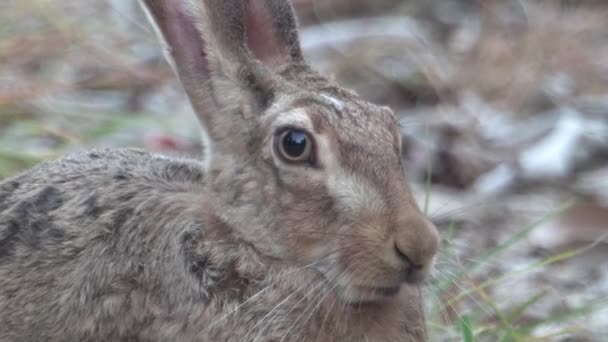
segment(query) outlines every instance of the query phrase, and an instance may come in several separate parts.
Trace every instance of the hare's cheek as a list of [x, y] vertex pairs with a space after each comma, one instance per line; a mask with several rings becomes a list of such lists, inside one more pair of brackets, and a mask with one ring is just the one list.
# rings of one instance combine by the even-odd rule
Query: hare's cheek
[[336, 259], [338, 258], [338, 253], [335, 252], [340, 250], [339, 245], [334, 244], [330, 241], [325, 241], [321, 243], [317, 241], [309, 244], [306, 249], [302, 250], [299, 256], [302, 263], [306, 265], [313, 265], [317, 268], [323, 268], [327, 270], [331, 267], [335, 267], [336, 263]]
[[378, 190], [364, 178], [350, 173], [344, 170], [338, 169], [330, 173], [327, 182], [327, 188], [329, 193], [334, 199], [337, 209], [345, 216], [355, 221], [359, 221], [363, 219], [381, 216], [386, 210], [386, 203], [384, 198]]
[[337, 249], [335, 245], [339, 242], [337, 236], [339, 221], [338, 222], [339, 215], [335, 210], [332, 198], [328, 196], [322, 184], [311, 182], [304, 187], [298, 189], [294, 192], [288, 191], [292, 200], [290, 203], [283, 203], [281, 212], [282, 222], [281, 226], [289, 241], [289, 245], [293, 247], [290, 249], [296, 253], [297, 259], [311, 262], [315, 259], [328, 254]]
[[343, 238], [339, 240], [344, 251], [353, 246], [360, 248], [371, 248], [377, 246], [388, 240], [388, 225], [386, 221], [387, 204], [380, 192], [364, 178], [353, 175], [344, 171], [340, 171], [328, 178], [327, 189], [335, 204], [335, 211], [344, 223], [335, 235]]

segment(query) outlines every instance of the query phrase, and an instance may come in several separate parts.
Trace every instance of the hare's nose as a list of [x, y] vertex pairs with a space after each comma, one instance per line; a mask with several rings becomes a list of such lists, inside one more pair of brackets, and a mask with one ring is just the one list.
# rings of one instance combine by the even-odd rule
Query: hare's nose
[[405, 282], [414, 283], [422, 281], [427, 273], [438, 248], [439, 240], [436, 227], [422, 215], [419, 218], [404, 220], [400, 222], [396, 230], [395, 245], [394, 244], [395, 253], [402, 266], [402, 278]]

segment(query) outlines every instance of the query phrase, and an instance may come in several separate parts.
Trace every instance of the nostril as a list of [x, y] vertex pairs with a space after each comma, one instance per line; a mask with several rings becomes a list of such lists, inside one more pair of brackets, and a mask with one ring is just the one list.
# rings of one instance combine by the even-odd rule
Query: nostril
[[404, 262], [406, 265], [406, 273], [418, 272], [419, 271], [424, 268], [424, 265], [420, 264], [415, 264], [395, 243], [395, 249], [396, 253], [400, 260]]
[[411, 260], [397, 245], [397, 244], [394, 245], [396, 253], [399, 258], [399, 259], [408, 264], [408, 266], [413, 266], [413, 264]]
[[397, 255], [401, 261], [405, 264], [401, 276], [403, 281], [407, 283], [415, 284], [420, 282], [424, 278], [423, 265], [415, 264], [412, 261], [395, 243], [395, 250]]

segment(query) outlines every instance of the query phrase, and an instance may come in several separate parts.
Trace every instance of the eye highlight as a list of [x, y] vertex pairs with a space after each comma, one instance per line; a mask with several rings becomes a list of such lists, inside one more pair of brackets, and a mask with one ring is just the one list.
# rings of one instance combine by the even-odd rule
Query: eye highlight
[[310, 134], [303, 130], [295, 128], [285, 128], [279, 132], [275, 139], [275, 146], [276, 152], [283, 161], [290, 163], [306, 163], [313, 164], [314, 162], [313, 147], [313, 140], [310, 135]]

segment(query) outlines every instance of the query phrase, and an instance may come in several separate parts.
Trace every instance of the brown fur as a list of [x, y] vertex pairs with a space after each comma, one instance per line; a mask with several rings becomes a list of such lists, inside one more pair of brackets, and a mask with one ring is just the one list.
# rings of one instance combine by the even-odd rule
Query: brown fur
[[[288, 1], [192, 1], [144, 0], [146, 6], [168, 48], [168, 54], [209, 137], [209, 152], [204, 162], [171, 159], [136, 150], [107, 150], [72, 156], [39, 165], [28, 172], [0, 183], [0, 341], [386, 341], [420, 341], [426, 339], [419, 284], [431, 266], [438, 244], [437, 231], [419, 211], [408, 190], [399, 156], [400, 137], [397, 122], [391, 111], [366, 102], [315, 73], [303, 61], [298, 43], [295, 17]], [[315, 166], [285, 164], [276, 154], [273, 142], [278, 130], [286, 125], [305, 129], [314, 139], [318, 162]], [[386, 289], [401, 287], [397, 294]]]

